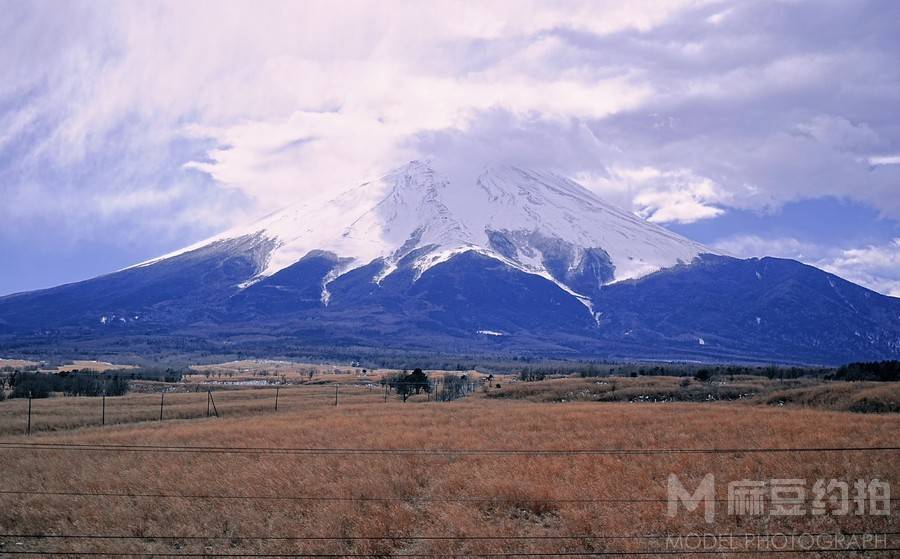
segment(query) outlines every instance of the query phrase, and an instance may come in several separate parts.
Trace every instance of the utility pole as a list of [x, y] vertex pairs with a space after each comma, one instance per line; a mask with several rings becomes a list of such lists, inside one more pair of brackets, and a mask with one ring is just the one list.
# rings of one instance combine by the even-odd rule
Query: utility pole
[[101, 423], [104, 427], [105, 425], [105, 401], [106, 395], [105, 390], [102, 396], [102, 419]]
[[339, 385], [336, 384], [335, 387], [335, 398], [334, 405], [337, 406], [338, 406], [338, 395]]
[[165, 392], [161, 392], [160, 411], [159, 417], [159, 421], [163, 421], [164, 399]]
[[209, 413], [209, 407], [211, 402], [212, 407], [212, 411], [214, 415], [218, 418], [220, 416], [218, 414], [216, 405], [213, 396], [212, 398], [211, 390], [208, 390], [208, 415]]
[[275, 403], [274, 409], [277, 413], [278, 410], [278, 406], [279, 392], [280, 387], [276, 386]]

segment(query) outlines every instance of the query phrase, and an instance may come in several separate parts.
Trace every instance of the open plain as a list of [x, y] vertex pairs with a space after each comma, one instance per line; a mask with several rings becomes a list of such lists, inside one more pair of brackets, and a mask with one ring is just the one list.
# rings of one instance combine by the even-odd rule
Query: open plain
[[[865, 414], [743, 402], [643, 402], [551, 401], [502, 397], [483, 388], [458, 401], [436, 402], [422, 394], [404, 403], [378, 389], [350, 388], [335, 406], [332, 391], [316, 386], [283, 388], [278, 412], [271, 408], [271, 390], [249, 389], [214, 392], [220, 417], [205, 417], [206, 393], [172, 393], [169, 417], [127, 417], [128, 405], [110, 405], [123, 424], [102, 426], [67, 425], [62, 414], [32, 419], [53, 422], [55, 430], [26, 437], [10, 428], [9, 410], [22, 407], [23, 401], [1, 402], [0, 471], [4, 472], [0, 503], [0, 553], [207, 556], [588, 556], [625, 554], [668, 555], [678, 551], [676, 537], [694, 534], [895, 534], [900, 529], [895, 512], [883, 515], [736, 516], [725, 511], [726, 483], [748, 479], [847, 480], [900, 480], [900, 453], [896, 449], [900, 418], [897, 414]], [[707, 524], [702, 508], [667, 516], [667, 480], [673, 472], [690, 492], [710, 473], [716, 477], [716, 520]], [[64, 406], [95, 404], [97, 398], [55, 398], [34, 403]], [[512, 391], [545, 387], [554, 394], [562, 380], [517, 384]], [[868, 556], [898, 547], [895, 535], [880, 550], [860, 550]], [[135, 402], [160, 396], [140, 394], [108, 399]], [[834, 556], [834, 552], [809, 550], [803, 556]], [[752, 550], [754, 546], [741, 539], [740, 549]], [[75, 406], [69, 414], [89, 413]]]

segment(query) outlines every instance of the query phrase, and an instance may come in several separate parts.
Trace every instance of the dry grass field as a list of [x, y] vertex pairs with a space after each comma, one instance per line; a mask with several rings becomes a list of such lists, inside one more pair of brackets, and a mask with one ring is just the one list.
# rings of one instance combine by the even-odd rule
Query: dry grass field
[[106, 361], [88, 360], [75, 360], [70, 363], [53, 368], [48, 370], [55, 372], [77, 371], [82, 370], [89, 370], [97, 372], [103, 372], [112, 370], [127, 369], [134, 368], [130, 365], [114, 364]]
[[[274, 412], [276, 395], [275, 387], [267, 388], [220, 389], [212, 392], [212, 401], [208, 403], [207, 390], [200, 387], [142, 381], [137, 383], [138, 391], [122, 396], [105, 398], [105, 425], [159, 421], [161, 403], [163, 410], [163, 420], [206, 418], [208, 412], [223, 417], [256, 415]], [[97, 397], [55, 397], [32, 400], [31, 432], [70, 430], [81, 427], [98, 426], [104, 421], [103, 400]], [[335, 405], [335, 386], [314, 386], [287, 386], [278, 388], [278, 406], [280, 411], [301, 411], [311, 407]], [[27, 426], [28, 404], [27, 399], [11, 399], [0, 403], [0, 435], [22, 434]], [[384, 395], [380, 386], [347, 386], [341, 385], [337, 397], [339, 405], [353, 403], [383, 403]]]
[[[377, 382], [385, 376], [400, 373], [398, 369], [369, 369], [361, 366], [339, 365], [285, 361], [249, 359], [216, 364], [191, 366], [191, 373], [185, 375], [185, 381], [189, 383], [214, 384], [264, 383], [309, 384], [360, 384], [368, 382]], [[453, 374], [465, 374], [471, 378], [477, 379], [483, 376], [478, 371], [469, 370], [465, 371], [452, 371]], [[428, 372], [432, 379], [438, 379], [450, 371], [436, 371], [432, 370]]]
[[106, 361], [90, 360], [75, 360], [62, 365], [54, 366], [46, 366], [46, 363], [19, 359], [10, 359], [0, 358], [0, 369], [7, 367], [15, 368], [36, 367], [43, 372], [52, 372], [57, 373], [61, 372], [85, 370], [100, 372], [119, 369], [129, 369], [134, 367], [131, 365], [114, 364]]
[[27, 360], [17, 359], [0, 358], [0, 368], [6, 367], [19, 368], [23, 367], [36, 366], [40, 364], [39, 362], [31, 361]]
[[783, 380], [754, 376], [715, 377], [706, 383], [687, 377], [656, 376], [563, 378], [536, 382], [505, 382], [500, 390], [491, 390], [489, 397], [501, 399], [519, 399], [537, 402], [563, 402], [582, 401], [607, 402], [735, 402], [760, 405], [820, 408], [829, 410], [874, 413], [900, 412], [900, 383], [880, 382], [851, 382], [839, 381], [829, 382], [807, 377]]
[[[578, 555], [655, 554], [665, 549], [665, 541], [651, 536], [692, 533], [900, 532], [896, 506], [890, 516], [732, 516], [719, 504], [715, 524], [706, 524], [700, 511], [666, 516], [666, 479], [674, 472], [692, 489], [707, 472], [717, 476], [716, 498], [723, 498], [727, 481], [791, 478], [877, 479], [900, 482], [900, 454], [896, 451], [857, 451], [836, 449], [897, 446], [900, 415], [851, 413], [798, 408], [716, 403], [545, 402], [487, 397], [481, 393], [454, 402], [384, 401], [375, 396], [334, 405], [317, 398], [303, 404], [288, 397], [277, 413], [230, 413], [221, 418], [174, 420], [0, 437], [0, 554], [128, 553], [203, 556], [305, 556], [484, 556], [489, 554]], [[634, 452], [626, 453], [566, 452], [605, 449], [770, 449], [796, 449], [782, 452]], [[215, 392], [221, 410], [234, 408], [224, 400], [240, 393]], [[851, 553], [814, 552], [803, 557], [857, 556]], [[200, 398], [205, 412], [205, 394], [177, 394], [173, 398]], [[895, 550], [858, 556], [895, 556]], [[893, 535], [885, 547], [900, 547]], [[800, 452], [799, 448], [833, 449]]]

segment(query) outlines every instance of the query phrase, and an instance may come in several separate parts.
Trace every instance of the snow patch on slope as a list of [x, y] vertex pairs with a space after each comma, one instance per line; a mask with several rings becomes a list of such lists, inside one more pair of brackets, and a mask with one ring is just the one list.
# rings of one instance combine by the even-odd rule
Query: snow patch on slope
[[575, 290], [571, 276], [592, 256], [608, 255], [608, 276], [598, 277], [593, 286], [642, 276], [676, 264], [689, 262], [702, 253], [715, 252], [607, 203], [573, 181], [554, 174], [511, 167], [490, 167], [473, 180], [452, 183], [429, 162], [415, 161], [376, 180], [363, 183], [336, 196], [324, 196], [299, 202], [249, 225], [236, 228], [167, 255], [137, 265], [144, 266], [227, 239], [254, 236], [274, 244], [258, 276], [245, 284], [250, 284], [290, 266], [314, 250], [327, 251], [346, 261], [323, 281], [322, 302], [327, 305], [329, 299], [328, 284], [342, 274], [380, 259], [382, 270], [371, 279], [378, 284], [402, 264], [414, 267], [417, 277], [429, 269], [471, 249], [520, 270], [546, 278], [583, 302], [594, 313], [582, 284]]

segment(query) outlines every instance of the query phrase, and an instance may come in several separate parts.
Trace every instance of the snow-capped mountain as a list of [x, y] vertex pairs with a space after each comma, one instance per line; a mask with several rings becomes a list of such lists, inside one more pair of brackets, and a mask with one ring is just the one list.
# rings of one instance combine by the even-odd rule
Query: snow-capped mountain
[[395, 270], [399, 262], [412, 255], [412, 265], [418, 275], [460, 253], [474, 251], [525, 272], [540, 275], [587, 302], [605, 284], [638, 277], [694, 259], [700, 254], [716, 252], [607, 203], [575, 182], [550, 173], [505, 166], [488, 168], [470, 181], [451, 182], [428, 161], [414, 161], [380, 178], [354, 187], [336, 196], [299, 202], [247, 226], [241, 226], [181, 250], [138, 265], [143, 266], [223, 241], [252, 236], [265, 241], [270, 251], [260, 254], [259, 273], [242, 285], [249, 286], [284, 269], [315, 251], [329, 252], [341, 260], [323, 283], [323, 300], [329, 300], [328, 284], [339, 276], [377, 260], [385, 264], [371, 278], [378, 284]]
[[0, 348], [52, 349], [56, 352], [149, 353], [171, 351], [275, 356], [417, 350], [423, 352], [607, 358], [780, 361], [818, 363], [900, 358], [900, 300], [879, 294], [797, 261], [769, 258], [741, 260], [720, 254], [608, 204], [572, 181], [550, 173], [507, 167], [490, 168], [468, 179], [442, 173], [437, 165], [414, 161], [400, 169], [334, 196], [305, 200], [247, 226], [234, 229], [171, 254], [91, 280], [0, 298]]

